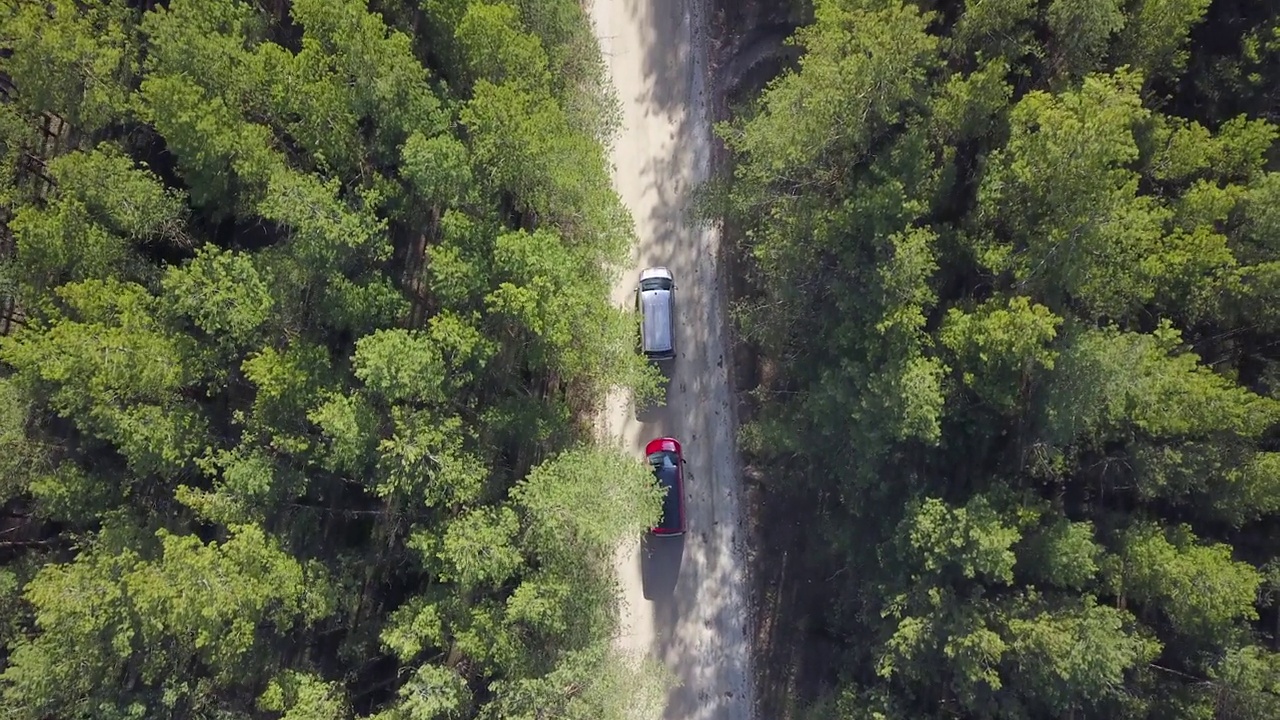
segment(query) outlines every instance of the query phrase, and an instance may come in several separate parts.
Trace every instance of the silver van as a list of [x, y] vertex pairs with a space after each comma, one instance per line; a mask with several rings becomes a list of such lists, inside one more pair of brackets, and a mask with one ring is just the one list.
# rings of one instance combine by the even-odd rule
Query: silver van
[[650, 360], [669, 360], [675, 357], [674, 340], [674, 293], [675, 287], [673, 275], [666, 267], [651, 267], [642, 271], [637, 289], [637, 309], [641, 316], [641, 351]]

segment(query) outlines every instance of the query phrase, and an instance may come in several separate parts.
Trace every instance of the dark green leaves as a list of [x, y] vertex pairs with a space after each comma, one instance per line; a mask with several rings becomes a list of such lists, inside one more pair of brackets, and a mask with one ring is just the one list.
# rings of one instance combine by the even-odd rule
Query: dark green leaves
[[[760, 476], [762, 524], [772, 528], [811, 518], [792, 544], [782, 532], [766, 566], [802, 553], [814, 592], [769, 614], [823, 630], [821, 639], [778, 630], [770, 642], [799, 651], [840, 639], [842, 687], [809, 708], [813, 718], [1262, 717], [1276, 676], [1267, 648], [1274, 623], [1260, 611], [1261, 568], [1273, 567], [1279, 494], [1275, 454], [1280, 272], [1280, 185], [1273, 180], [1277, 68], [1276, 13], [1189, 0], [1125, 3], [1114, 0], [985, 0], [938, 6], [939, 17], [891, 0], [820, 0], [793, 39], [804, 54], [719, 130], [732, 151], [732, 180], [718, 192], [746, 259], [737, 319], [760, 370], [743, 445]], [[794, 698], [779, 695], [770, 711], [781, 716]]]

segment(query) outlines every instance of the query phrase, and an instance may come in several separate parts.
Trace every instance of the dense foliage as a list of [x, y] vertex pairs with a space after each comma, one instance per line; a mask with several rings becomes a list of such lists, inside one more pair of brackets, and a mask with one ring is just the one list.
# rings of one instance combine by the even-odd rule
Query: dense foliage
[[994, 0], [914, 3], [901, 0], [817, 0], [812, 22], [794, 34], [803, 58], [720, 130], [734, 155], [735, 173], [724, 197], [750, 260], [754, 293], [741, 307], [743, 334], [765, 354], [776, 378], [757, 390], [756, 419], [743, 431], [750, 458], [777, 489], [804, 495], [822, 530], [815, 563], [826, 565], [824, 633], [840, 638], [839, 687], [811, 710], [814, 718], [1280, 718], [1280, 266], [1280, 177], [1275, 146], [1280, 96], [1280, 5], [1229, 0]]
[[609, 266], [629, 248], [631, 222], [609, 184], [604, 146], [615, 112], [596, 45], [577, 0], [304, 0], [248, 3], [241, 0], [15, 0], [0, 10], [0, 72], [14, 88], [0, 108], [0, 215], [11, 250], [3, 265], [4, 291], [22, 315], [0, 345], [0, 717], [20, 719], [217, 718], [617, 718], [654, 677], [608, 657], [615, 592], [608, 561], [614, 543], [656, 519], [659, 500], [642, 464], [592, 444], [586, 417], [609, 386], [655, 391], [655, 377], [631, 351], [632, 319], [609, 304]]

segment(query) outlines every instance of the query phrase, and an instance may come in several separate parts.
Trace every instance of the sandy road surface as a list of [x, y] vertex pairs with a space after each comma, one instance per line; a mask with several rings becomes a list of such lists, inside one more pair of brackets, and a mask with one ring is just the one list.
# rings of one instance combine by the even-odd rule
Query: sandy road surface
[[661, 659], [681, 683], [667, 698], [664, 720], [748, 720], [752, 718], [743, 533], [739, 509], [740, 477], [736, 458], [725, 333], [726, 295], [717, 256], [719, 237], [715, 229], [694, 225], [687, 216], [690, 191], [708, 176], [711, 158], [707, 84], [706, 27], [700, 0], [594, 0], [590, 14], [623, 109], [623, 125], [613, 147], [614, 185], [634, 217], [639, 243], [614, 292], [615, 303], [631, 303], [639, 269], [653, 264], [671, 267], [676, 279], [676, 359], [665, 370], [669, 380], [666, 406], [637, 411], [627, 397], [613, 397], [603, 419], [606, 432], [640, 459], [647, 440], [669, 434], [681, 440], [685, 447], [689, 532], [684, 538], [643, 539], [619, 550], [616, 567], [624, 590], [622, 648]]

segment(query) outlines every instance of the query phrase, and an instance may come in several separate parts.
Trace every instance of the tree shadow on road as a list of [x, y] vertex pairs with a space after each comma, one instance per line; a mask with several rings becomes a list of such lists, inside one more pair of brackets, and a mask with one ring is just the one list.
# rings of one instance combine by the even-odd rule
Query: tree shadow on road
[[662, 397], [650, 403], [646, 404], [634, 399], [633, 404], [634, 417], [637, 422], [643, 424], [657, 423], [661, 421], [663, 411], [668, 405], [670, 401], [675, 370], [675, 362], [657, 363], [657, 366], [661, 373], [663, 386]]

